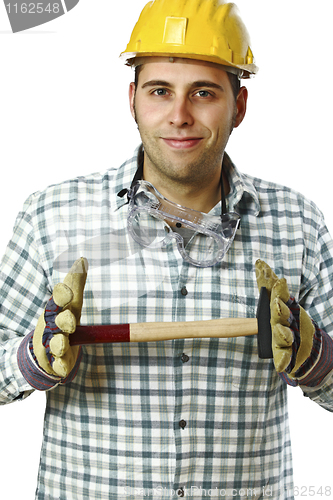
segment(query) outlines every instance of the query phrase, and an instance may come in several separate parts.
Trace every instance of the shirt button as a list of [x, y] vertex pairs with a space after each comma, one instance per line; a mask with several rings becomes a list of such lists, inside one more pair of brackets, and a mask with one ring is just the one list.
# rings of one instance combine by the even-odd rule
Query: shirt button
[[186, 288], [186, 286], [183, 286], [181, 289], [181, 293], [184, 297], [185, 296], [189, 293], [188, 292]]
[[177, 491], [178, 496], [180, 497], [184, 497], [185, 495], [184, 490], [183, 488], [179, 488]]
[[183, 420], [180, 420], [179, 424], [180, 428], [184, 429], [186, 426], [187, 425], [185, 420], [181, 419]]
[[189, 356], [184, 353], [183, 353], [181, 357], [182, 362], [184, 363], [188, 362], [190, 358], [189, 357]]

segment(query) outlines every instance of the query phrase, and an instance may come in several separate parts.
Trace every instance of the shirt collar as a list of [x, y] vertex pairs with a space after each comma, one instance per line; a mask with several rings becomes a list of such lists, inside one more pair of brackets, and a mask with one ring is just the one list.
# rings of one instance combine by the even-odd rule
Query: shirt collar
[[142, 144], [136, 148], [131, 158], [121, 165], [121, 167], [117, 170], [116, 175], [115, 192], [117, 209], [128, 203], [126, 192], [130, 188], [135, 174], [138, 168], [138, 166], [143, 160], [143, 148]]
[[[227, 153], [224, 153], [223, 165], [230, 184], [230, 191], [227, 197], [228, 211], [237, 211], [237, 207], [246, 192], [250, 199], [247, 200], [247, 210], [252, 212], [257, 216], [260, 211], [260, 204], [258, 194], [250, 178], [240, 172], [231, 160]], [[141, 145], [135, 149], [133, 156], [122, 165], [118, 170], [116, 174], [116, 189], [115, 189], [117, 209], [126, 204], [127, 200], [126, 194], [119, 196], [123, 191], [129, 189], [139, 164], [143, 161], [143, 147]], [[218, 206], [220, 211], [220, 202], [213, 210], [213, 212], [217, 211]]]
[[243, 198], [245, 194], [249, 195], [246, 201], [246, 208], [247, 212], [251, 212], [256, 216], [258, 216], [260, 209], [260, 203], [258, 193], [250, 177], [240, 172], [230, 158], [226, 152], [224, 155], [223, 163], [230, 185], [230, 191], [227, 197], [228, 209], [230, 211], [238, 211], [237, 207]]

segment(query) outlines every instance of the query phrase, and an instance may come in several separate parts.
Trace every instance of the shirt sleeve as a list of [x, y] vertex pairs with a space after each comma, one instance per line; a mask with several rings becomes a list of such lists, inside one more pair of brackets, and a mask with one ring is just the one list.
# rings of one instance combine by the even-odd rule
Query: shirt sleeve
[[12, 238], [8, 244], [0, 266], [0, 404], [4, 404], [27, 397], [33, 390], [22, 375], [18, 365], [17, 356], [18, 348], [23, 338], [34, 329], [38, 318], [44, 308], [46, 301], [50, 297], [52, 288], [50, 284], [49, 273], [43, 268], [39, 250], [41, 243], [35, 240], [32, 213], [35, 199], [37, 195], [31, 195], [16, 219]]
[[[317, 227], [316, 238], [313, 234], [305, 242], [303, 277], [301, 293], [299, 299], [300, 303], [322, 330], [328, 334], [332, 339], [333, 335], [333, 242], [322, 216], [321, 216]], [[331, 369], [323, 379], [320, 384], [314, 387], [308, 387], [300, 385], [305, 396], [309, 397], [321, 406], [329, 411], [333, 411], [333, 372]]]

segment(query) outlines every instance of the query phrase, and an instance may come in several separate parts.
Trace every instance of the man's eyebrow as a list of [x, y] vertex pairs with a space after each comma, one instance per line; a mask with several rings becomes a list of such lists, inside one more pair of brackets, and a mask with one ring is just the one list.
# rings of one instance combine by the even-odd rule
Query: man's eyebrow
[[163, 80], [151, 80], [144, 83], [141, 88], [151, 87], [160, 86], [165, 87], [169, 87], [173, 86], [168, 82]]
[[204, 87], [209, 88], [213, 88], [221, 91], [224, 92], [224, 88], [220, 85], [214, 82], [210, 81], [196, 81], [191, 84], [191, 87], [195, 88]]
[[[213, 88], [221, 91], [224, 92], [224, 88], [220, 85], [214, 82], [204, 80], [206, 81], [198, 81], [192, 82], [189, 86], [189, 88], [203, 88], [201, 87], [209, 88]], [[163, 87], [174, 87], [171, 83], [164, 80], [151, 80], [144, 83], [141, 88], [143, 89], [147, 87], [154, 87], [158, 86]]]

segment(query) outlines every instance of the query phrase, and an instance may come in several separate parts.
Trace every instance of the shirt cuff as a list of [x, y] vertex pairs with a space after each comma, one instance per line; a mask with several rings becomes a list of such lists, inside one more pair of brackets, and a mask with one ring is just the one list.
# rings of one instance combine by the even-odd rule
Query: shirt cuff
[[22, 337], [15, 336], [9, 339], [2, 346], [2, 351], [0, 363], [0, 405], [7, 404], [17, 400], [22, 400], [28, 397], [34, 390], [24, 377], [18, 367], [17, 356], [18, 349], [22, 341]]

